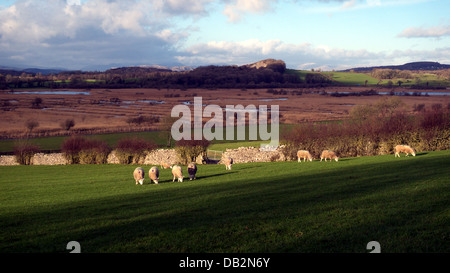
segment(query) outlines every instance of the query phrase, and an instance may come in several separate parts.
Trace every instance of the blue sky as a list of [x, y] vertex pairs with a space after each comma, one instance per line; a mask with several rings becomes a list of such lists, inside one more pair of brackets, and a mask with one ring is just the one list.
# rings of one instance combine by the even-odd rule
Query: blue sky
[[268, 58], [283, 59], [289, 68], [335, 70], [364, 66], [400, 64], [417, 61], [434, 61], [450, 64], [450, 1], [444, 0], [192, 0], [0, 0], [0, 66], [54, 67], [89, 70], [104, 69], [115, 66], [144, 65], [187, 66], [245, 64]]

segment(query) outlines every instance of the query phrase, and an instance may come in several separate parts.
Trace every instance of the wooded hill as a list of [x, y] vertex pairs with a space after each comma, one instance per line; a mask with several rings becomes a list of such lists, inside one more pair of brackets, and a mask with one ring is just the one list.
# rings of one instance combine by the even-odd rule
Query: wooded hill
[[441, 64], [437, 62], [411, 62], [413, 63], [408, 63], [401, 65], [378, 66], [368, 67], [360, 67], [344, 70], [342, 71], [366, 72], [370, 72], [375, 69], [392, 69], [399, 70], [426, 71], [430, 71], [446, 69], [450, 69], [450, 65], [445, 64]]
[[[87, 89], [92, 88], [161, 88], [178, 89], [201, 88], [213, 89], [220, 88], [238, 88], [243, 89], [266, 88], [306, 88], [323, 87], [331, 85], [352, 85], [347, 82], [337, 80], [326, 73], [320, 73], [312, 71], [302, 71], [287, 69], [284, 60], [267, 59], [255, 63], [239, 66], [235, 65], [221, 66], [212, 65], [199, 67], [194, 69], [177, 71], [166, 67], [150, 66], [138, 66], [113, 68], [102, 72], [76, 71], [61, 71], [57, 73], [36, 73], [31, 70], [16, 71], [8, 69], [0, 70], [0, 89], [41, 88], [48, 88], [52, 89], [61, 88]], [[409, 71], [441, 73], [437, 76], [447, 80], [450, 69], [450, 65], [445, 65], [434, 62], [418, 62], [396, 66], [385, 66], [362, 68], [355, 68], [351, 70], [356, 76], [365, 73], [379, 80], [401, 78], [403, 82], [407, 79], [412, 79], [416, 77]], [[336, 74], [345, 72], [332, 72]]]
[[303, 78], [291, 73], [286, 73], [286, 64], [280, 60], [267, 59], [256, 63], [239, 66], [218, 66], [212, 65], [199, 67], [189, 71], [175, 72], [170, 70], [151, 67], [126, 67], [110, 69], [103, 72], [67, 71], [48, 75], [22, 73], [19, 77], [11, 74], [0, 76], [0, 89], [33, 88], [74, 88], [78, 89], [87, 88], [171, 88], [175, 89], [204, 88], [212, 89], [217, 88], [273, 88], [314, 87], [334, 84], [326, 77], [316, 73], [309, 73]]

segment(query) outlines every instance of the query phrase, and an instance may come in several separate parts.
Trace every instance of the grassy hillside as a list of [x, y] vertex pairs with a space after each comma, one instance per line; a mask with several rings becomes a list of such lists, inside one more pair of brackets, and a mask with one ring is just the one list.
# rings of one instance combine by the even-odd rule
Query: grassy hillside
[[334, 71], [322, 72], [317, 72], [302, 70], [294, 70], [290, 69], [285, 73], [297, 75], [301, 80], [306, 81], [306, 74], [320, 74], [325, 76], [330, 79], [334, 82], [345, 85], [354, 86], [376, 86], [374, 85], [387, 86], [391, 85], [394, 86], [398, 86], [398, 82], [401, 81], [401, 86], [406, 86], [419, 85], [425, 87], [447, 87], [450, 85], [450, 81], [433, 73], [414, 73], [414, 79], [397, 78], [389, 79], [384, 79], [380, 80], [370, 75], [370, 72], [365, 73], [363, 72], [338, 72]]
[[368, 252], [365, 247], [369, 241], [378, 241], [381, 245], [381, 252], [448, 252], [450, 215], [448, 204], [450, 196], [450, 151], [422, 153], [415, 157], [396, 158], [392, 155], [342, 159], [338, 162], [282, 162], [235, 164], [230, 172], [221, 165], [199, 166], [198, 180], [173, 183], [170, 170], [161, 170], [161, 184], [135, 185], [132, 172], [136, 166], [124, 165], [12, 166], [0, 166], [0, 252], [68, 252], [65, 247], [69, 241], [79, 241], [82, 252], [297, 252]]

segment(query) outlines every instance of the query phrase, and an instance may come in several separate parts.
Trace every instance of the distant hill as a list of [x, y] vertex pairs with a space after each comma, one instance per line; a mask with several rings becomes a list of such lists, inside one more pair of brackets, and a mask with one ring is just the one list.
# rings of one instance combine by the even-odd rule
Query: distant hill
[[60, 69], [54, 69], [50, 68], [46, 69], [40, 68], [24, 68], [26, 69], [12, 67], [0, 66], [0, 74], [7, 75], [11, 75], [15, 76], [19, 75], [23, 73], [32, 74], [36, 74], [41, 73], [42, 75], [57, 74], [61, 72], [67, 71], [68, 70]]
[[22, 72], [28, 73], [32, 73], [36, 74], [41, 73], [43, 75], [54, 74], [58, 74], [58, 73], [66, 71], [67, 70], [61, 69], [49, 69], [31, 68], [27, 68], [22, 70]]
[[104, 72], [109, 73], [127, 73], [148, 72], [175, 72], [190, 71], [194, 69], [191, 67], [186, 66], [180, 67], [169, 67], [157, 65], [138, 65], [140, 66], [135, 66], [117, 67], [109, 69]]
[[256, 68], [256, 69], [263, 68], [268, 68], [282, 73], [286, 70], [286, 66], [285, 62], [281, 60], [269, 59], [265, 59], [251, 64], [243, 65], [243, 67]]
[[450, 65], [445, 64], [441, 64], [437, 62], [411, 62], [413, 63], [408, 63], [401, 65], [378, 66], [368, 67], [360, 67], [344, 70], [341, 71], [346, 72], [347, 72], [352, 70], [356, 72], [369, 72], [373, 70], [374, 69], [387, 69], [408, 70], [433, 70], [450, 69]]

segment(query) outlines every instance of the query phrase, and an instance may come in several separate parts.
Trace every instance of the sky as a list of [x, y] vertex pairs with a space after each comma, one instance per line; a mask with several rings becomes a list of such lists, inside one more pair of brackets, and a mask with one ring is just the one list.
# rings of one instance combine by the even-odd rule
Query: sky
[[0, 67], [24, 67], [57, 68], [84, 70], [103, 70], [113, 67], [143, 65], [182, 66], [225, 65], [243, 65], [270, 58], [284, 60], [288, 68], [306, 70], [312, 69], [333, 70], [382, 65], [397, 65], [418, 61], [433, 61], [450, 65], [450, 0], [445, 0], [0, 0]]

